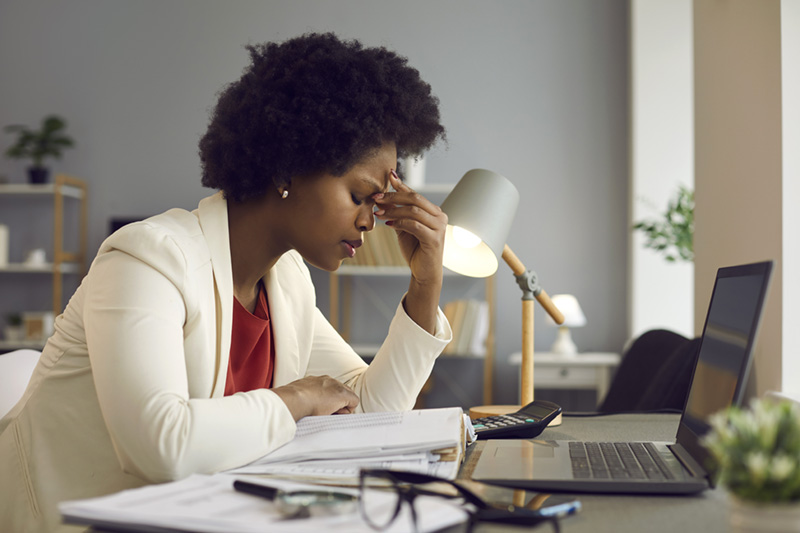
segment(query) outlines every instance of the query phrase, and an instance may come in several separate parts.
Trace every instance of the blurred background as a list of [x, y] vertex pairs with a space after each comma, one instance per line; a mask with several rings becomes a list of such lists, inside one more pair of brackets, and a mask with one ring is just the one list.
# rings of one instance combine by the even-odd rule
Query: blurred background
[[[696, 304], [693, 263], [670, 265], [631, 229], [635, 221], [659, 216], [681, 184], [694, 187], [693, 17], [698, 9], [690, 0], [643, 2], [627, 0], [507, 0], [501, 3], [470, 0], [405, 0], [401, 2], [354, 0], [245, 1], [177, 0], [4, 0], [0, 6], [0, 124], [37, 125], [46, 114], [62, 115], [76, 145], [51, 165], [54, 171], [77, 176], [88, 182], [88, 258], [92, 258], [115, 220], [144, 218], [173, 207], [192, 209], [211, 191], [200, 186], [197, 146], [219, 90], [239, 77], [248, 59], [245, 44], [286, 39], [307, 32], [331, 31], [369, 46], [385, 46], [407, 57], [438, 96], [448, 141], [426, 155], [425, 185], [454, 184], [470, 168], [489, 168], [511, 179], [522, 199], [508, 243], [549, 294], [568, 293], [578, 297], [587, 324], [571, 332], [579, 351], [621, 353], [626, 342], [649, 327], [668, 327], [692, 337], [698, 328], [695, 306], [704, 314], [707, 300]], [[508, 359], [520, 349], [520, 292], [507, 265], [501, 264], [496, 276], [493, 402], [516, 402], [518, 370]], [[8, 274], [0, 277], [0, 314], [22, 309], [47, 309], [49, 295]], [[371, 343], [386, 333], [387, 322], [354, 282], [351, 306], [352, 335]], [[0, 203], [0, 223], [19, 228], [9, 237], [12, 260], [35, 246], [39, 217]], [[483, 367], [479, 358], [454, 365], [447, 375], [464, 388], [432, 403], [480, 403]], [[485, 298], [483, 282], [448, 277], [442, 303], [461, 297]], [[536, 310], [536, 352], [549, 352], [558, 329], [547, 325], [541, 308]], [[376, 289], [393, 309], [408, 280], [383, 278]], [[25, 163], [0, 157], [0, 174], [10, 183], [25, 182]], [[312, 269], [321, 310], [329, 314], [329, 274]], [[10, 133], [0, 132], [0, 149], [5, 150], [14, 140]], [[435, 192], [430, 197], [440, 203], [445, 193]], [[701, 271], [713, 280], [714, 266]]]

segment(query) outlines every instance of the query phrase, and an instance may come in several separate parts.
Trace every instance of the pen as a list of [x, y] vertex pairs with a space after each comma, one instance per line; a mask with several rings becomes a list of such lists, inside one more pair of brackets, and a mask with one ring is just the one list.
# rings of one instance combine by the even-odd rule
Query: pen
[[246, 482], [239, 480], [235, 480], [233, 486], [236, 491], [242, 492], [262, 497], [274, 502], [279, 490], [280, 489], [259, 484]]

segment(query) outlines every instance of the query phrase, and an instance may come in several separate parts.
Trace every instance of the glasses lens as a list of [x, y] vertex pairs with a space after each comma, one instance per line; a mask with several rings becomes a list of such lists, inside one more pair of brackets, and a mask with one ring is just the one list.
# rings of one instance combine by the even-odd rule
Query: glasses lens
[[362, 474], [361, 481], [360, 507], [363, 518], [373, 529], [382, 530], [388, 528], [396, 517], [400, 509], [401, 499], [398, 489], [392, 482], [384, 477]]

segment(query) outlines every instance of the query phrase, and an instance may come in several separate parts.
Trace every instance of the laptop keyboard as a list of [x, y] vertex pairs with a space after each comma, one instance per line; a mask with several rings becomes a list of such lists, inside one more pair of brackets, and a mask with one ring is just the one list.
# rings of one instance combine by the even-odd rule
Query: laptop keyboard
[[568, 443], [574, 478], [580, 479], [644, 479], [659, 480], [674, 479], [674, 475], [660, 456], [652, 443], [628, 442], [584, 442], [572, 441]]

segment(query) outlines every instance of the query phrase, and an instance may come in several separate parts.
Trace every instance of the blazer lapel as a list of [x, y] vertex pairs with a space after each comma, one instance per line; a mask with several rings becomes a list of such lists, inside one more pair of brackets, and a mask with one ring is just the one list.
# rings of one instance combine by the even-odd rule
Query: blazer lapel
[[227, 203], [221, 191], [202, 200], [197, 210], [200, 224], [210, 252], [215, 285], [217, 341], [216, 352], [217, 368], [215, 369], [216, 377], [212, 392], [212, 397], [220, 397], [224, 394], [230, 350], [233, 312], [233, 291], [227, 208]]
[[300, 364], [299, 349], [296, 334], [296, 326], [292, 324], [291, 314], [288, 310], [284, 293], [274, 274], [275, 266], [262, 280], [267, 290], [275, 350], [275, 365], [273, 382], [275, 386], [281, 386], [301, 378], [299, 364]]

